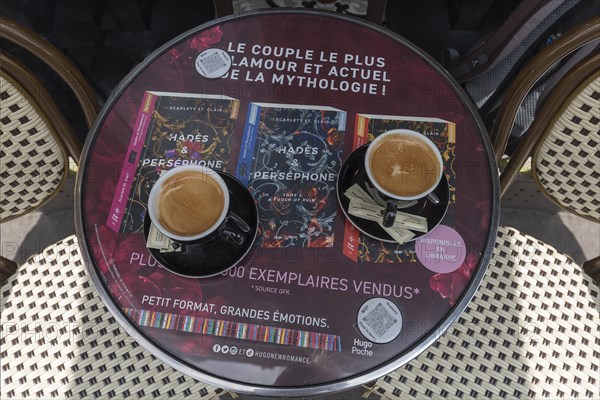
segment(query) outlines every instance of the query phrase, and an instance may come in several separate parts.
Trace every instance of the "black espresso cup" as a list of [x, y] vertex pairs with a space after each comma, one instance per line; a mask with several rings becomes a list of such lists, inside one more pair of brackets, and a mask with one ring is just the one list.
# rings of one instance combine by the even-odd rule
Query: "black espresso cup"
[[251, 229], [246, 222], [230, 210], [230, 203], [229, 190], [225, 181], [217, 172], [207, 167], [194, 165], [188, 165], [174, 168], [162, 174], [151, 189], [148, 202], [148, 214], [154, 226], [163, 234], [175, 242], [180, 243], [200, 244], [209, 242], [217, 238], [239, 245], [243, 244], [247, 234]]
[[409, 207], [419, 200], [429, 196], [439, 183], [443, 172], [443, 164], [441, 155], [435, 144], [420, 132], [404, 129], [394, 129], [386, 132], [376, 137], [368, 146], [364, 161], [364, 166], [367, 176], [365, 184], [370, 195], [379, 203], [385, 205], [382, 221], [383, 226], [391, 227], [394, 223], [398, 209]]

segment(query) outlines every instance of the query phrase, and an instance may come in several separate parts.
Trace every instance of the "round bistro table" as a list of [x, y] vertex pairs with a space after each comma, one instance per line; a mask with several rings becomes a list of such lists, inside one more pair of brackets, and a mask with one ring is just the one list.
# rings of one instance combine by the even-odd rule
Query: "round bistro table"
[[[432, 344], [463, 311], [480, 283], [491, 256], [498, 223], [499, 201], [497, 171], [485, 128], [461, 88], [439, 65], [415, 46], [383, 28], [339, 14], [280, 10], [245, 14], [218, 19], [182, 34], [151, 54], [121, 82], [103, 108], [88, 137], [78, 176], [76, 204], [77, 229], [91, 277], [108, 308], [131, 335], [159, 359], [199, 380], [234, 391], [274, 396], [322, 394], [364, 384], [401, 366]], [[259, 210], [258, 237], [247, 255], [233, 269], [209, 278], [187, 278], [164, 269], [146, 247], [143, 224], [148, 191], [161, 171], [186, 163], [196, 163], [231, 173], [250, 189]], [[337, 173], [352, 150], [388, 129], [405, 128], [420, 132], [435, 142], [443, 156], [449, 207], [437, 227], [404, 244], [381, 242], [369, 238], [350, 224], [339, 206], [336, 190]]]

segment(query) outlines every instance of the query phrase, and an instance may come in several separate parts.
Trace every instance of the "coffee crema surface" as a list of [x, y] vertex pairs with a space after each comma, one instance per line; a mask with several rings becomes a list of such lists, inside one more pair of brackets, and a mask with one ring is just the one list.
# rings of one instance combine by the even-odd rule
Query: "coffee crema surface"
[[163, 227], [175, 234], [183, 236], [191, 236], [199, 234], [213, 227], [218, 221], [223, 211], [224, 205], [224, 194], [220, 184], [207, 174], [199, 171], [183, 171], [172, 176], [164, 181], [158, 199], [157, 213], [159, 221]]
[[440, 165], [437, 156], [428, 144], [414, 137], [400, 134], [390, 135], [377, 143], [370, 156], [369, 165], [373, 179], [386, 191], [397, 196], [404, 196], [409, 197], [418, 195], [425, 192], [432, 187], [434, 183], [438, 181]]

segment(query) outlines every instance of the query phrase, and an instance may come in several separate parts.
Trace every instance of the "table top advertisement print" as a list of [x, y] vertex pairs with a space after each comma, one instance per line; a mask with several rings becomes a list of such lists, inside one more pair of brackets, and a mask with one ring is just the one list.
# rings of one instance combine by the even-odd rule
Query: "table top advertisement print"
[[[212, 21], [180, 36], [159, 49], [127, 76], [108, 100], [89, 136], [79, 169], [76, 216], [79, 241], [92, 279], [107, 308], [141, 346], [162, 362], [195, 379], [230, 391], [276, 397], [326, 394], [364, 384], [400, 366], [434, 343], [469, 302], [491, 253], [490, 225], [498, 223], [491, 214], [497, 189], [490, 184], [494, 168], [485, 133], [469, 103], [444, 70], [404, 40], [383, 29], [343, 15], [299, 12], [279, 9], [269, 13], [251, 13]], [[429, 137], [438, 144], [446, 167], [455, 163], [481, 165], [472, 181], [456, 175], [454, 197], [440, 225], [449, 229], [427, 233], [403, 245], [371, 243], [357, 235], [370, 257], [349, 258], [345, 253], [346, 211], [339, 203], [339, 173], [354, 148], [358, 147], [357, 116], [363, 119], [363, 143], [376, 133], [398, 128], [416, 130], [447, 127]], [[232, 174], [248, 192], [246, 205], [256, 206], [257, 238], [246, 255], [224, 273], [198, 279], [179, 275], [166, 268], [147, 248], [141, 217], [146, 210], [146, 194], [161, 171], [193, 162]], [[196, 61], [208, 48], [229, 54], [232, 63], [228, 74], [209, 78], [197, 72]], [[469, 249], [463, 263], [455, 269], [439, 267], [438, 256], [454, 256], [458, 249]], [[447, 134], [460, 133], [459, 146], [450, 146]], [[230, 250], [220, 247], [211, 257], [218, 261]], [[425, 96], [413, 95], [413, 87], [423, 88]], [[420, 259], [416, 246], [421, 246], [425, 262]], [[438, 121], [424, 121], [423, 116], [437, 117]], [[308, 37], [297, 32], [320, 32]]]
[[118, 189], [115, 193], [107, 225], [117, 233], [142, 232], [149, 192], [161, 172], [177, 166], [194, 164], [201, 165], [217, 170], [225, 170], [230, 152], [229, 140], [233, 132], [233, 128], [239, 109], [239, 100], [227, 97], [202, 94], [174, 93], [147, 91], [144, 95], [128, 150], [119, 179]]
[[341, 165], [346, 121], [346, 112], [329, 107], [317, 106], [252, 103], [249, 107], [239, 159], [237, 173], [238, 179], [247, 184], [258, 205], [260, 225], [257, 241], [262, 247], [272, 248], [285, 247], [332, 247], [334, 240], [334, 225], [337, 209], [335, 182]]

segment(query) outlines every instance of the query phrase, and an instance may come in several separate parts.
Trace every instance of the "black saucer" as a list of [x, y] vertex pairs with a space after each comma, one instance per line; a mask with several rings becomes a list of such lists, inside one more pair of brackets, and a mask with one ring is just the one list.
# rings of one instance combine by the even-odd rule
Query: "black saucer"
[[[162, 253], [158, 250], [149, 248], [150, 252], [165, 269], [182, 276], [196, 278], [204, 278], [217, 275], [225, 271], [242, 260], [251, 248], [255, 240], [258, 228], [258, 211], [254, 199], [246, 187], [239, 181], [230, 175], [218, 172], [229, 188], [230, 200], [230, 211], [236, 214], [250, 227], [250, 231], [242, 234], [246, 237], [244, 242], [240, 245], [229, 242], [216, 235], [213, 240], [206, 242], [198, 241], [183, 244], [181, 252]], [[147, 212], [144, 222], [144, 236], [147, 241], [151, 221]], [[228, 221], [227, 223], [236, 225], [234, 221]]]
[[[345, 215], [355, 227], [365, 234], [375, 239], [385, 242], [397, 243], [377, 222], [375, 222], [348, 214], [349, 200], [343, 193], [357, 182], [365, 190], [366, 173], [364, 170], [364, 159], [368, 144], [360, 147], [351, 153], [342, 165], [338, 176], [337, 185], [337, 195], [340, 206]], [[429, 232], [440, 223], [447, 211], [449, 200], [449, 189], [447, 180], [444, 173], [442, 178], [440, 182], [433, 192], [441, 200], [437, 205], [426, 197], [413, 206], [398, 211], [420, 216], [427, 218]], [[426, 234], [424, 233], [411, 231], [416, 235], [410, 240], [414, 240]]]

